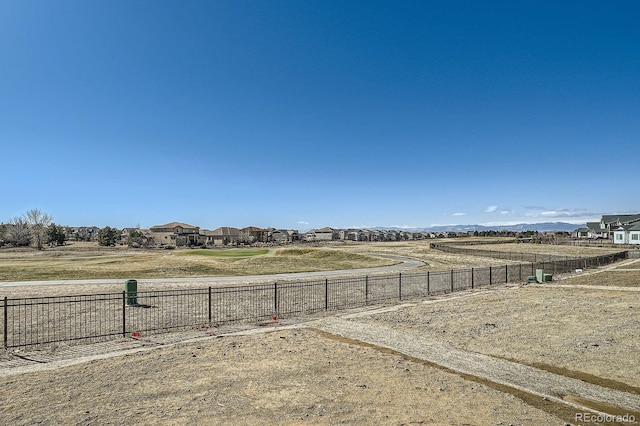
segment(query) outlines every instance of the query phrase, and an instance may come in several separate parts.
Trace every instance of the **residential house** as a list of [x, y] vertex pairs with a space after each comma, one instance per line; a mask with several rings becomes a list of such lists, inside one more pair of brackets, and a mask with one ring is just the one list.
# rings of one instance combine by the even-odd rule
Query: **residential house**
[[633, 244], [640, 245], [640, 221], [631, 224], [623, 225], [619, 227], [613, 231], [613, 244]]
[[333, 229], [329, 227], [319, 229], [311, 230], [304, 234], [305, 241], [327, 241], [339, 238], [339, 232], [334, 231]]
[[640, 221], [640, 214], [632, 214], [630, 215], [603, 215], [600, 222], [600, 228], [603, 234], [603, 238], [613, 238], [613, 231], [618, 229], [623, 226], [632, 224]]
[[161, 246], [172, 246], [179, 247], [197, 245], [202, 244], [200, 233], [200, 228], [198, 227], [178, 222], [172, 222], [167, 224], [154, 226], [149, 229], [154, 245]]
[[292, 236], [289, 232], [289, 231], [281, 229], [273, 229], [270, 233], [269, 240], [276, 243], [283, 244], [291, 243], [293, 241]]
[[241, 232], [240, 229], [231, 227], [220, 227], [212, 231], [206, 230], [200, 232], [204, 239], [204, 244], [209, 245], [225, 246], [230, 245], [237, 245], [238, 241], [239, 241]]
[[365, 229], [361, 231], [360, 237], [362, 241], [372, 241], [372, 237], [374, 233], [372, 231]]
[[333, 228], [327, 227], [315, 230], [316, 240], [322, 241], [333, 240], [335, 232]]
[[587, 222], [586, 227], [579, 228], [574, 231], [574, 237], [580, 239], [598, 239], [607, 238], [607, 231], [601, 228], [601, 222]]
[[268, 242], [269, 234], [269, 230], [253, 226], [251, 226], [240, 229], [239, 243], [246, 243], [250, 244], [258, 242], [262, 242], [263, 243]]
[[70, 227], [71, 235], [67, 235], [67, 239], [78, 241], [95, 241], [97, 235], [100, 228], [93, 226], [88, 227]]

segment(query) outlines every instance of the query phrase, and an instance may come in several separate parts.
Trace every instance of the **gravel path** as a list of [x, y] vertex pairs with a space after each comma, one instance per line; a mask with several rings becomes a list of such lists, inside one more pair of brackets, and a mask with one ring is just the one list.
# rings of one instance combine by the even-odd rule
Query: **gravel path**
[[[456, 349], [446, 344], [390, 328], [361, 323], [356, 321], [339, 318], [328, 318], [315, 324], [322, 331], [379, 347], [387, 348], [405, 355], [435, 364], [450, 370], [473, 376], [488, 381], [504, 385], [572, 406], [581, 410], [593, 410], [601, 412], [596, 408], [608, 404], [636, 413], [640, 412], [640, 396], [591, 384], [517, 363], [481, 354]], [[606, 412], [606, 414], [615, 415], [620, 412]], [[599, 404], [589, 404], [588, 401], [594, 401]]]

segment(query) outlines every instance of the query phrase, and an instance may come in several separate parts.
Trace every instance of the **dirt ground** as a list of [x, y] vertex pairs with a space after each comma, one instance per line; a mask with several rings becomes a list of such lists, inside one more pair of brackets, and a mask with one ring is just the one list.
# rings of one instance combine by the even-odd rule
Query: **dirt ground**
[[385, 325], [417, 335], [439, 340], [456, 348], [511, 360], [567, 375], [572, 375], [585, 381], [608, 382], [609, 387], [625, 389], [633, 388], [640, 394], [640, 340], [637, 335], [640, 330], [640, 292], [591, 290], [542, 285], [536, 285], [513, 289], [505, 288], [498, 290], [481, 292], [469, 297], [456, 298], [444, 303], [423, 303], [411, 308], [365, 317], [360, 320]]
[[451, 424], [455, 425], [564, 424], [558, 417], [528, 405], [517, 397], [430, 366], [407, 361], [402, 356], [325, 338], [311, 330], [299, 329], [257, 335], [217, 338], [68, 367], [57, 370], [0, 378], [0, 424], [226, 424]]
[[[101, 359], [87, 357], [92, 347], [87, 344], [73, 364], [57, 366], [26, 351], [5, 353], [0, 360], [18, 361], [29, 368], [12, 373], [0, 368], [0, 424], [24, 425], [93, 424], [334, 424], [563, 425], [574, 422], [576, 409], [488, 381], [480, 381], [401, 354], [333, 337], [314, 329], [312, 319], [299, 319], [295, 329], [256, 327], [250, 333], [221, 336], [222, 329], [208, 330], [215, 336], [151, 348], [143, 346], [135, 352], [114, 352]], [[406, 306], [383, 313], [361, 311], [349, 320], [381, 326], [445, 343], [457, 349], [503, 358], [635, 395], [640, 394], [640, 341], [637, 337], [640, 325], [639, 273], [631, 264], [624, 269], [578, 274], [552, 284], [503, 286], [413, 301]], [[628, 284], [603, 289], [592, 286], [617, 277]], [[131, 339], [110, 343], [128, 345]], [[50, 356], [54, 358], [59, 348], [52, 348]], [[349, 316], [344, 310], [331, 315]]]
[[[329, 337], [302, 324], [297, 328], [254, 334], [214, 337], [133, 353], [121, 354], [46, 371], [34, 371], [0, 377], [0, 424], [342, 424], [563, 425], [571, 423], [576, 410], [486, 383], [466, 379], [458, 374], [387, 351]], [[415, 301], [412, 306], [390, 312], [358, 315], [356, 320], [385, 326], [442, 341], [457, 348], [502, 357], [627, 392], [640, 393], [640, 369], [637, 356], [640, 351], [638, 336], [640, 292], [562, 288], [555, 285], [519, 286], [455, 294], [433, 300]]]

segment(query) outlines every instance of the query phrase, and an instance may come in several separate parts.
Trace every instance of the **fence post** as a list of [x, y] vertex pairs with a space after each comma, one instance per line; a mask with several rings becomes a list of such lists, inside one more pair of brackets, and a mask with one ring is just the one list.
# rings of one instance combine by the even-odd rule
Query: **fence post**
[[208, 316], [209, 326], [211, 326], [212, 320], [212, 288], [210, 285], [208, 288]]
[[325, 278], [325, 310], [328, 310], [328, 278]]
[[368, 275], [366, 275], [365, 278], [365, 304], [368, 305], [369, 288], [368, 287]]
[[3, 314], [4, 318], [3, 329], [4, 340], [3, 345], [4, 343], [4, 348], [7, 349], [8, 347], [8, 300], [7, 296], [5, 296], [3, 306], [4, 304], [4, 310]]
[[402, 300], [402, 273], [399, 273], [399, 300]]
[[126, 337], [126, 298], [125, 291], [123, 291], [122, 294], [122, 322], [123, 330], [122, 328], [123, 337]]
[[427, 271], [427, 295], [430, 295], [430, 271]]
[[505, 265], [505, 283], [508, 283], [509, 282], [508, 277], [508, 265]]
[[519, 281], [522, 281], [522, 263], [520, 263], [519, 266]]
[[451, 269], [450, 280], [451, 288], [451, 292], [454, 292], [454, 271], [455, 270]]
[[489, 269], [489, 285], [493, 284], [492, 283], [492, 266], [490, 266]]
[[278, 295], [277, 282], [274, 282], [274, 302], [273, 300], [274, 306], [274, 313], [277, 317], [279, 315], [278, 312], [278, 307], [279, 309], [278, 302]]
[[474, 269], [472, 266], [471, 271], [471, 289], [474, 289]]

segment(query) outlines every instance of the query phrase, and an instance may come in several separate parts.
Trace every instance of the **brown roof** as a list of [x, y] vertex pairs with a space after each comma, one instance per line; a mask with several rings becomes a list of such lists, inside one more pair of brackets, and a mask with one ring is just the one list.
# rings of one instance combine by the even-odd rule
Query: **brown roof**
[[154, 226], [150, 228], [150, 230], [167, 229], [172, 229], [177, 227], [181, 227], [185, 229], [199, 229], [199, 227], [194, 226], [187, 224], [179, 222], [172, 222], [167, 224]]
[[264, 229], [253, 226], [249, 226], [249, 227], [242, 228], [241, 231], [248, 232], [261, 232], [265, 231]]
[[209, 235], [216, 236], [237, 236], [240, 234], [240, 230], [236, 228], [230, 227], [220, 227], [212, 231], [211, 230]]

